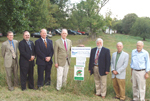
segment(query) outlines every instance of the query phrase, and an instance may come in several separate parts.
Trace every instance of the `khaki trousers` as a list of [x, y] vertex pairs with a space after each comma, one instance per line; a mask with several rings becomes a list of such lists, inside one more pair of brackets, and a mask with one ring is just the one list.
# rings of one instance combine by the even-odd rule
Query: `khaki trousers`
[[59, 90], [60, 90], [62, 86], [66, 86], [66, 83], [68, 71], [69, 67], [68, 62], [67, 60], [65, 66], [61, 67], [62, 66], [58, 66], [57, 71], [57, 82], [56, 89]]
[[94, 66], [94, 76], [96, 91], [96, 95], [106, 96], [107, 86], [107, 75], [104, 76], [100, 76], [98, 66]]
[[138, 71], [132, 70], [132, 82], [133, 96], [133, 100], [138, 101], [145, 101], [145, 97], [146, 85], [146, 80], [144, 76], [146, 72], [144, 71], [146, 70], [140, 71]]
[[[12, 59], [12, 66], [10, 67], [5, 67], [6, 73], [7, 77], [6, 75], [8, 87], [9, 90], [14, 90], [14, 87], [12, 86], [18, 86], [18, 73], [17, 60], [16, 59]], [[12, 83], [12, 73], [14, 78], [14, 83]]]
[[125, 100], [125, 79], [117, 79], [116, 77], [114, 78], [113, 79], [113, 87], [115, 91], [116, 95], [116, 97], [122, 99], [120, 100]]

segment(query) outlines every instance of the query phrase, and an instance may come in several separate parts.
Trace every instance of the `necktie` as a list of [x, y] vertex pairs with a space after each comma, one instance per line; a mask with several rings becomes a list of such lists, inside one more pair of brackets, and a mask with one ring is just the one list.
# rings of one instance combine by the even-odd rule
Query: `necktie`
[[95, 59], [95, 64], [99, 63], [98, 62], [99, 53], [99, 49], [98, 49]]
[[13, 45], [12, 46], [12, 41], [10, 47], [12, 54], [12, 56], [15, 60], [16, 56]]
[[67, 52], [67, 48], [66, 43], [64, 40], [64, 45]]
[[45, 39], [44, 42], [46, 49], [47, 47], [47, 43]]
[[29, 46], [30, 50], [32, 50], [31, 46], [30, 41], [27, 41], [27, 43]]

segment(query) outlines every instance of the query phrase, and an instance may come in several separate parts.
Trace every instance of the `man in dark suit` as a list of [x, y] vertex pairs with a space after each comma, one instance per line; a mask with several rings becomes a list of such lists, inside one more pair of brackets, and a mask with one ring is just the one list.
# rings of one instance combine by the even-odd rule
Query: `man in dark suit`
[[45, 72], [45, 85], [50, 85], [51, 81], [51, 78], [50, 78], [52, 63], [53, 63], [52, 61], [52, 57], [54, 52], [53, 49], [53, 45], [52, 40], [51, 40], [47, 38], [46, 39], [47, 34], [47, 30], [46, 29], [42, 29], [40, 32], [41, 38], [39, 38], [39, 39], [35, 41], [35, 49], [37, 57], [36, 63], [38, 66], [38, 86], [39, 90], [41, 86], [42, 87], [44, 85], [43, 78], [44, 70]]
[[94, 77], [96, 89], [96, 95], [98, 96], [102, 96], [100, 97], [105, 98], [106, 94], [107, 86], [107, 74], [108, 74], [110, 70], [109, 71], [110, 67], [110, 50], [104, 47], [103, 46], [103, 40], [100, 38], [99, 37], [96, 41], [97, 47], [93, 48], [91, 51], [89, 65], [89, 71], [91, 75], [94, 74]]
[[33, 77], [34, 63], [35, 56], [34, 43], [28, 39], [30, 39], [30, 33], [27, 31], [26, 30], [23, 34], [23, 38], [25, 38], [20, 42], [19, 43], [20, 58], [19, 62], [20, 66], [20, 74], [21, 84], [21, 88], [23, 91], [26, 90], [26, 82], [28, 79], [28, 85], [29, 89], [34, 89], [34, 81]]

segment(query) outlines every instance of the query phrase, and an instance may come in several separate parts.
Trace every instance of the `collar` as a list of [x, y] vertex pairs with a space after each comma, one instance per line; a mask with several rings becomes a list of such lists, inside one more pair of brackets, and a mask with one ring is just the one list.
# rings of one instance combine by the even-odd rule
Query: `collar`
[[120, 54], [122, 53], [122, 51], [119, 53], [117, 51], [117, 54]]
[[141, 53], [142, 52], [143, 54], [143, 49], [139, 52], [137, 50], [137, 48], [135, 52], [139, 53]]
[[44, 39], [41, 37], [41, 38], [43, 41], [44, 43], [44, 40], [47, 42], [46, 38]]
[[11, 41], [13, 45], [13, 39], [12, 41], [8, 40], [11, 45]]
[[64, 40], [61, 36], [62, 41], [68, 41], [66, 39]]

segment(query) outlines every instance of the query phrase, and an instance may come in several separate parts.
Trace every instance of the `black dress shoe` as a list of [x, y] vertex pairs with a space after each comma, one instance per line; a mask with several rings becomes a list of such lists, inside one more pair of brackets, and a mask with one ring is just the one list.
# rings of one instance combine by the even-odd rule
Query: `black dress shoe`
[[22, 89], [22, 91], [28, 90], [26, 89]]

